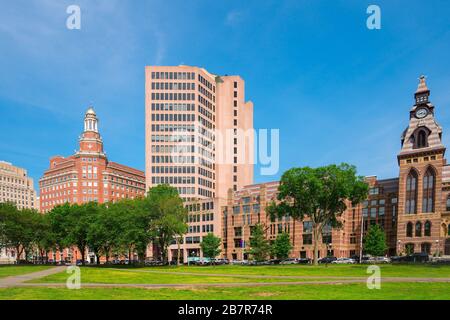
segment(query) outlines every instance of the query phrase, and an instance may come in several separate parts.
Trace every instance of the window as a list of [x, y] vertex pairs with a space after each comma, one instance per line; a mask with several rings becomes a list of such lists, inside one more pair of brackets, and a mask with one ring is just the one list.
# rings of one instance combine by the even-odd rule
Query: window
[[416, 221], [415, 228], [415, 236], [417, 237], [421, 237], [422, 235], [422, 223], [418, 221], [417, 223]]
[[450, 211], [450, 194], [447, 198], [446, 203], [446, 211]]
[[423, 179], [423, 190], [422, 211], [423, 213], [432, 212], [434, 212], [434, 191], [435, 179], [434, 170], [430, 167], [426, 172]]
[[431, 236], [431, 223], [430, 221], [426, 221], [424, 227], [424, 236]]
[[406, 230], [406, 236], [408, 237], [412, 237], [413, 235], [413, 226], [412, 222], [408, 222]]
[[411, 170], [407, 177], [406, 184], [406, 195], [405, 210], [406, 214], [414, 214], [416, 213], [417, 193], [417, 174], [415, 170]]
[[421, 252], [423, 253], [430, 254], [431, 252], [431, 244], [429, 243], [422, 243], [421, 246]]
[[306, 245], [311, 245], [312, 243], [312, 234], [303, 234], [303, 244]]
[[417, 139], [417, 143], [416, 147], [419, 148], [423, 148], [427, 146], [427, 132], [426, 134], [425, 130], [421, 130], [418, 132]]

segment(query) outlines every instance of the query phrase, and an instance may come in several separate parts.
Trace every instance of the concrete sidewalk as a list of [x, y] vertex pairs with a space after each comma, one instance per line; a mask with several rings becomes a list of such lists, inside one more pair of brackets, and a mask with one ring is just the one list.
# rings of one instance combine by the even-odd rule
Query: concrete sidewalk
[[22, 275], [12, 276], [0, 279], [0, 288], [4, 288], [16, 286], [20, 285], [26, 282], [27, 281], [29, 281], [37, 279], [54, 274], [63, 272], [65, 271], [67, 267], [65, 266], [61, 266], [57, 267], [51, 268], [45, 270], [31, 273]]

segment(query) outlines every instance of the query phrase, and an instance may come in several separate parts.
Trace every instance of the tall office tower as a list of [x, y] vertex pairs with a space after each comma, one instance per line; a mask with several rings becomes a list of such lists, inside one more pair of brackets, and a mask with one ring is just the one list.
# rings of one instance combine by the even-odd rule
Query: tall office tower
[[34, 187], [32, 178], [28, 177], [26, 170], [12, 165], [11, 163], [0, 161], [0, 202], [10, 202], [16, 205], [20, 209], [28, 208], [37, 210], [39, 207], [37, 203], [36, 193]]
[[203, 68], [187, 66], [147, 66], [146, 71], [146, 180], [147, 188], [163, 183], [172, 185], [177, 188], [182, 198], [186, 200], [213, 198], [226, 198], [228, 189], [238, 189], [253, 182], [253, 104], [245, 101], [245, 90], [244, 81], [238, 76], [218, 76], [210, 73]]

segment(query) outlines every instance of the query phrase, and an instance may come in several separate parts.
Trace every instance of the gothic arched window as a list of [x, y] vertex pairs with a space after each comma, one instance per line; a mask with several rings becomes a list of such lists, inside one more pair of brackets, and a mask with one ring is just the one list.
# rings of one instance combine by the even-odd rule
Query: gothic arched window
[[423, 190], [422, 211], [423, 213], [432, 212], [434, 212], [434, 205], [435, 183], [435, 176], [434, 171], [432, 168], [428, 168], [423, 178]]
[[417, 148], [422, 148], [427, 147], [427, 132], [426, 134], [425, 130], [421, 130], [418, 132], [417, 139]]
[[430, 221], [426, 221], [424, 227], [424, 236], [431, 236], [431, 223]]
[[421, 237], [422, 235], [422, 224], [419, 220], [417, 223], [416, 221], [415, 228], [415, 236], [417, 237]]
[[405, 213], [408, 214], [415, 214], [417, 211], [417, 174], [415, 170], [411, 170], [407, 177], [406, 182], [406, 190]]
[[406, 236], [408, 237], [412, 237], [413, 235], [413, 226], [412, 222], [408, 222], [407, 225], [406, 232]]

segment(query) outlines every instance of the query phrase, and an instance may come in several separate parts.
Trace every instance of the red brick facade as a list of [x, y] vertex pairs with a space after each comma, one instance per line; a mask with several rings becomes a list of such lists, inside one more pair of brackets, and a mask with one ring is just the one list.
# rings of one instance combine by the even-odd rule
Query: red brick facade
[[[79, 140], [79, 149], [75, 154], [68, 157], [57, 156], [50, 158], [50, 166], [39, 181], [40, 195], [40, 204], [41, 212], [47, 212], [56, 206], [66, 203], [80, 204], [92, 201], [100, 203], [113, 202], [119, 199], [141, 197], [145, 195], [145, 176], [144, 172], [133, 168], [109, 161], [103, 150], [103, 142], [98, 130], [98, 120], [93, 109], [89, 108], [85, 115], [84, 124], [84, 131]], [[76, 249], [67, 249], [64, 256], [77, 257]], [[60, 260], [60, 254], [57, 253], [53, 259]]]

